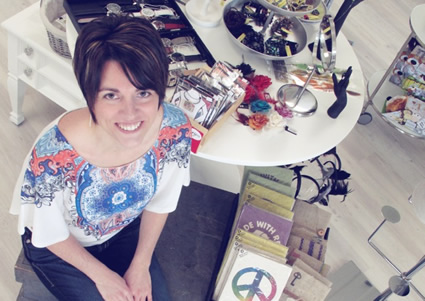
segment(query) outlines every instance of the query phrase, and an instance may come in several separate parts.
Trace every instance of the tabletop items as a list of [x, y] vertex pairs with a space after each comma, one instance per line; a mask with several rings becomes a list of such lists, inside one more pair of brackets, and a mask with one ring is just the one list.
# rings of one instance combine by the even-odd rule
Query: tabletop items
[[[335, 61], [335, 40], [332, 19], [327, 13], [327, 8], [318, 0], [298, 0], [269, 2], [261, 0], [237, 0], [227, 3], [223, 10], [223, 35], [227, 33], [242, 51], [242, 57], [247, 52], [267, 61], [279, 62], [285, 65], [293, 64], [284, 69], [287, 77], [297, 76], [302, 81], [297, 72], [301, 70], [321, 70], [314, 73], [312, 81], [301, 85], [306, 89], [293, 89], [299, 105], [291, 108], [284, 101], [279, 101], [276, 84], [272, 88], [269, 95], [261, 82], [262, 90], [254, 85], [259, 82], [246, 77], [247, 83], [244, 88], [246, 96], [256, 95], [255, 99], [243, 102], [240, 108], [238, 101], [225, 105], [216, 99], [225, 99], [217, 87], [211, 86], [204, 73], [202, 81], [196, 74], [196, 70], [204, 70], [215, 66], [216, 61], [209, 50], [214, 50], [203, 35], [205, 30], [192, 23], [194, 28], [181, 10], [185, 7], [177, 4], [175, 0], [156, 0], [136, 1], [122, 0], [111, 2], [107, 0], [96, 0], [89, 3], [79, 0], [64, 0], [66, 9], [77, 31], [87, 22], [100, 16], [115, 14], [131, 14], [137, 17], [147, 18], [158, 31], [161, 36], [168, 55], [169, 69], [168, 96], [173, 95], [172, 102], [186, 109], [188, 114], [200, 129], [201, 145], [205, 140], [207, 133], [211, 133], [212, 127], [218, 128], [218, 120], [232, 117], [256, 131], [266, 128], [278, 128], [293, 135], [298, 135], [298, 129], [286, 122], [294, 116], [312, 116], [319, 106], [315, 93], [308, 89], [312, 88], [333, 93], [333, 82], [326, 80], [326, 87], [317, 87], [318, 75], [325, 69], [332, 75]], [[321, 37], [314, 53], [329, 53], [318, 60], [313, 56], [307, 57], [310, 53], [307, 47], [307, 32], [301, 21], [313, 23]], [[272, 80], [266, 73], [254, 75], [257, 80], [268, 78], [271, 86]], [[233, 68], [234, 61], [227, 62], [219, 61], [220, 65]], [[285, 83], [292, 83], [295, 88], [299, 83], [290, 79]], [[304, 69], [298, 69], [297, 65], [307, 65]], [[299, 57], [301, 61], [295, 60], [295, 64], [290, 60]], [[332, 41], [330, 51], [328, 41]], [[329, 63], [323, 58], [330, 58]], [[86, 10], [82, 9], [87, 4]]]

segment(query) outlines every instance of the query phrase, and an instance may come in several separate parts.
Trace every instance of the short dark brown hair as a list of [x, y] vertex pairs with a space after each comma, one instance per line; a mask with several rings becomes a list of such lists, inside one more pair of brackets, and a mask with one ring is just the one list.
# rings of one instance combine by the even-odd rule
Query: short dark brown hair
[[168, 75], [168, 59], [160, 36], [148, 20], [137, 17], [112, 15], [97, 19], [85, 25], [77, 38], [73, 61], [73, 68], [79, 85], [85, 98], [94, 122], [96, 122], [96, 117], [93, 111], [94, 104], [99, 90], [102, 73], [105, 63], [109, 61], [115, 61], [120, 64], [130, 82], [139, 89], [151, 89], [158, 93], [160, 105], [165, 97]]

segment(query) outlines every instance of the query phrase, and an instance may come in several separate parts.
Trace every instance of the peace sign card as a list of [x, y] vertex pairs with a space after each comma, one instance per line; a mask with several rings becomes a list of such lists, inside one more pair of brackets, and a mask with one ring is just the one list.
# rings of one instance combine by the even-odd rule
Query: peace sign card
[[239, 300], [244, 301], [278, 301], [291, 274], [292, 268], [276, 258], [265, 254], [261, 252], [255, 252], [254, 249], [245, 246], [241, 246], [236, 250], [237, 254], [226, 280], [222, 291], [217, 301]]

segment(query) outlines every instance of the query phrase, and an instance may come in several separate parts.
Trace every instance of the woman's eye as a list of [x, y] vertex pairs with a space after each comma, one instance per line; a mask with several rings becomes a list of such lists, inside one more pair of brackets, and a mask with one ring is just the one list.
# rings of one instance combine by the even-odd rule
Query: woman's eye
[[139, 97], [144, 98], [146, 98], [150, 96], [152, 94], [148, 91], [140, 91], [139, 93]]
[[103, 96], [103, 97], [108, 100], [113, 100], [118, 99], [118, 96], [116, 94], [112, 93], [108, 93]]

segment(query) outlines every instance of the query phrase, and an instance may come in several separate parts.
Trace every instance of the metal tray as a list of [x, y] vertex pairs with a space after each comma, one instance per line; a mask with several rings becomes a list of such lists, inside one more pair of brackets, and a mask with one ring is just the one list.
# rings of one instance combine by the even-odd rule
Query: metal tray
[[[287, 59], [292, 58], [298, 54], [303, 51], [306, 46], [307, 42], [307, 36], [305, 28], [299, 19], [295, 16], [289, 16], [274, 12], [273, 19], [267, 27], [264, 33], [264, 41], [271, 37], [270, 32], [270, 28], [275, 20], [282, 17], [287, 17], [293, 22], [293, 26], [292, 31], [288, 36], [286, 40], [292, 41], [298, 43], [296, 52], [291, 55], [287, 56], [275, 56], [266, 54], [252, 49], [245, 45], [236, 38], [231, 32], [228, 28], [225, 21], [225, 27], [233, 42], [239, 47], [243, 50], [249, 53], [255, 54], [257, 56], [267, 60], [283, 60]], [[249, 2], [263, 5], [263, 1], [259, 0], [233, 0], [226, 5], [223, 11], [223, 19], [229, 11], [233, 8], [235, 8], [240, 11], [245, 3]], [[260, 32], [263, 30], [263, 26], [258, 26], [252, 20], [247, 24], [252, 26], [255, 31]]]

